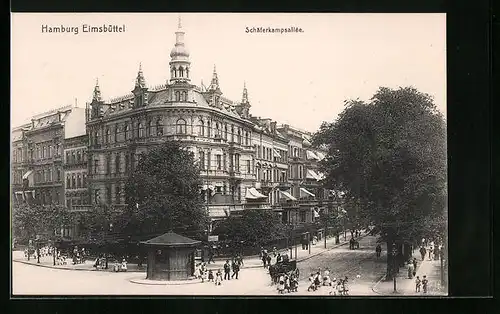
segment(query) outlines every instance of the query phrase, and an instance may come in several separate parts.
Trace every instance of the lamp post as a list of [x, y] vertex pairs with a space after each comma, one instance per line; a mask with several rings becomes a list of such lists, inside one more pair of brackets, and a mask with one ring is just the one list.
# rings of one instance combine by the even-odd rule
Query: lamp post
[[394, 293], [398, 292], [397, 291], [396, 282], [396, 265], [397, 265], [396, 261], [396, 257], [398, 252], [397, 251], [396, 245], [394, 242], [392, 247], [393, 265], [393, 285]]
[[309, 232], [307, 232], [308, 248], [308, 254], [311, 254], [311, 233]]
[[440, 256], [440, 260], [441, 278], [441, 286], [443, 286], [445, 285], [444, 272], [444, 256], [445, 258], [444, 250], [444, 246], [442, 246], [439, 252]]

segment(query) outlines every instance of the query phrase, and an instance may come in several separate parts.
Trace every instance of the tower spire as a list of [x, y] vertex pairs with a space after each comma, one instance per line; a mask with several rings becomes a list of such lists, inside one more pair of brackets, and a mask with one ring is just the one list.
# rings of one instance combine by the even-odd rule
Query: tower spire
[[146, 88], [146, 84], [142, 69], [142, 64], [140, 61], [139, 66], [139, 68], [138, 73], [136, 78], [135, 87], [142, 88]]
[[218, 77], [217, 74], [216, 69], [216, 65], [214, 64], [213, 74], [210, 86], [209, 85], [209, 90], [220, 90], [219, 85]]
[[185, 48], [184, 39], [184, 32], [182, 29], [181, 18], [179, 14], [178, 21], [178, 28], [176, 32], [176, 40], [175, 45], [171, 51], [170, 55], [171, 59], [170, 64], [169, 62], [170, 67], [171, 77], [170, 81], [175, 83], [176, 82], [186, 82], [190, 81], [190, 75], [189, 77], [190, 70], [189, 51]]
[[101, 93], [99, 85], [98, 78], [96, 78], [96, 84], [94, 88], [93, 95], [93, 101], [97, 101], [100, 102], [102, 100]]
[[242, 98], [242, 102], [243, 104], [247, 104], [249, 103], [248, 96], [248, 92], [246, 86], [246, 82], [244, 81], [243, 93]]

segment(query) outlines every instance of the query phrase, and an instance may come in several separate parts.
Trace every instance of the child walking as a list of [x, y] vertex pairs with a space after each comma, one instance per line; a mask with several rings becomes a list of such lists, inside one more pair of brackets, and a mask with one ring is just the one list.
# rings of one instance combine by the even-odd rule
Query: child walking
[[424, 274], [422, 281], [422, 286], [424, 295], [425, 294], [427, 293], [427, 289], [428, 281], [425, 275]]
[[421, 288], [421, 281], [418, 275], [415, 280], [415, 292], [420, 292]]
[[215, 285], [221, 285], [222, 279], [223, 281], [222, 277], [222, 273], [220, 269], [219, 269], [216, 274], [215, 283]]
[[214, 282], [214, 275], [212, 270], [209, 270], [208, 273], [208, 282]]

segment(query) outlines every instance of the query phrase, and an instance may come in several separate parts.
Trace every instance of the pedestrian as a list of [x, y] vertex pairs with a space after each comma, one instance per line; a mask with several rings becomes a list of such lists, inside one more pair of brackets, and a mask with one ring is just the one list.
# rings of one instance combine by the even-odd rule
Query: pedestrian
[[262, 257], [263, 267], [266, 268], [267, 257], [263, 252]]
[[281, 254], [279, 253], [277, 253], [276, 259], [276, 263], [280, 263], [282, 260]]
[[314, 282], [315, 280], [314, 273], [311, 273], [309, 279], [309, 286], [307, 290], [308, 292], [312, 290], [314, 291], [316, 290], [316, 286]]
[[323, 285], [326, 286], [330, 286], [332, 285], [330, 277], [330, 273], [328, 269], [324, 271], [323, 280]]
[[343, 295], [348, 295], [349, 288], [348, 287], [348, 277], [346, 276], [342, 281], [342, 285]]
[[426, 250], [424, 246], [423, 245], [420, 249], [420, 252], [422, 261], [424, 261], [426, 253]]
[[282, 294], [284, 292], [285, 286], [285, 279], [283, 275], [282, 274], [279, 278], [278, 286], [277, 288], [280, 294]]
[[266, 257], [266, 258], [267, 263], [268, 269], [271, 264], [271, 259], [272, 259], [270, 255], [268, 254]]
[[415, 292], [420, 292], [421, 286], [421, 281], [418, 275], [415, 280]]
[[416, 258], [414, 256], [412, 263], [413, 261], [413, 268], [414, 268], [413, 272], [413, 276], [417, 275], [416, 274], [417, 265], [418, 263]]
[[380, 258], [381, 254], [381, 246], [379, 243], [376, 247], [376, 257], [379, 258]]
[[230, 280], [230, 272], [231, 266], [229, 260], [226, 260], [226, 262], [223, 267], [224, 267], [224, 280]]
[[318, 238], [315, 234], [313, 237], [312, 245], [316, 245], [316, 244], [318, 240]]
[[433, 246], [431, 245], [428, 252], [428, 256], [429, 260], [432, 260]]
[[240, 268], [239, 263], [236, 261], [234, 261], [232, 265], [233, 274], [232, 274], [231, 278], [237, 277], [235, 278], [238, 279], [238, 275]]
[[237, 262], [239, 266], [239, 267], [243, 267], [244, 265], [243, 259], [241, 254], [238, 254], [237, 257]]
[[408, 261], [408, 279], [412, 279], [414, 275], [413, 276], [414, 272], [414, 266], [413, 261]]
[[122, 260], [121, 267], [121, 271], [122, 271], [126, 272], [127, 270], [127, 262], [125, 258], [123, 259]]
[[422, 281], [422, 286], [424, 295], [425, 294], [427, 293], [427, 289], [428, 281], [425, 275], [424, 274]]
[[277, 248], [275, 247], [273, 247], [273, 255], [275, 258], [278, 254]]
[[321, 275], [320, 271], [318, 271], [315, 276], [314, 279], [315, 290], [321, 286], [321, 278], [320, 280]]
[[212, 270], [209, 270], [208, 273], [208, 281], [210, 282], [214, 282], [214, 275]]
[[219, 268], [216, 274], [215, 283], [215, 285], [221, 285], [222, 279], [223, 281], [222, 276], [222, 274], [220, 269]]

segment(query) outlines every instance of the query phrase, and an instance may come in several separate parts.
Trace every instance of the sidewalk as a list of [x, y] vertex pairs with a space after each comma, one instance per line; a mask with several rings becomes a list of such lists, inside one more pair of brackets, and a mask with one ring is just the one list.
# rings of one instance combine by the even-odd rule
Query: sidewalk
[[[52, 256], [40, 257], [40, 263], [37, 263], [37, 259], [32, 258], [28, 261], [24, 256], [24, 252], [20, 251], [12, 251], [12, 257], [13, 261], [36, 266], [58, 269], [86, 271], [113, 271], [113, 264], [110, 260], [107, 270], [96, 270], [93, 266], [94, 260], [87, 260], [85, 263], [73, 265], [69, 260], [67, 265], [53, 265], [53, 260]], [[324, 248], [324, 240], [318, 241], [315, 245], [311, 245], [310, 255], [308, 250], [303, 250], [301, 244], [297, 245], [297, 257], [295, 257], [295, 248], [292, 249], [292, 259], [296, 258], [298, 263], [338, 247], [348, 244], [348, 236], [346, 241], [342, 241], [343, 237], [341, 235], [339, 244], [335, 244], [335, 237], [327, 238], [327, 249]], [[263, 264], [259, 256], [249, 256], [243, 258], [243, 268], [254, 268], [263, 267]], [[215, 270], [216, 269], [223, 268], [226, 259], [215, 259], [215, 263], [207, 264], [207, 268]], [[138, 269], [137, 264], [130, 264], [129, 262], [127, 272], [146, 272], [146, 263], [142, 264], [144, 266]], [[280, 250], [280, 254], [290, 254], [290, 250]], [[367, 235], [365, 232], [357, 238], [360, 239]], [[273, 257], [272, 263], [276, 263], [276, 258]]]
[[397, 292], [394, 294], [393, 281], [385, 281], [385, 275], [379, 282], [374, 285], [372, 289], [375, 293], [385, 295], [423, 296], [447, 296], [447, 288], [441, 285], [441, 277], [440, 260], [430, 260], [426, 257], [423, 262], [417, 249], [413, 255], [418, 261], [416, 274], [421, 280], [424, 275], [427, 276], [428, 282], [428, 290], [427, 294], [423, 294], [423, 290], [421, 287], [421, 292], [415, 292], [415, 277], [409, 279], [407, 275], [407, 269], [401, 268], [396, 280]]

